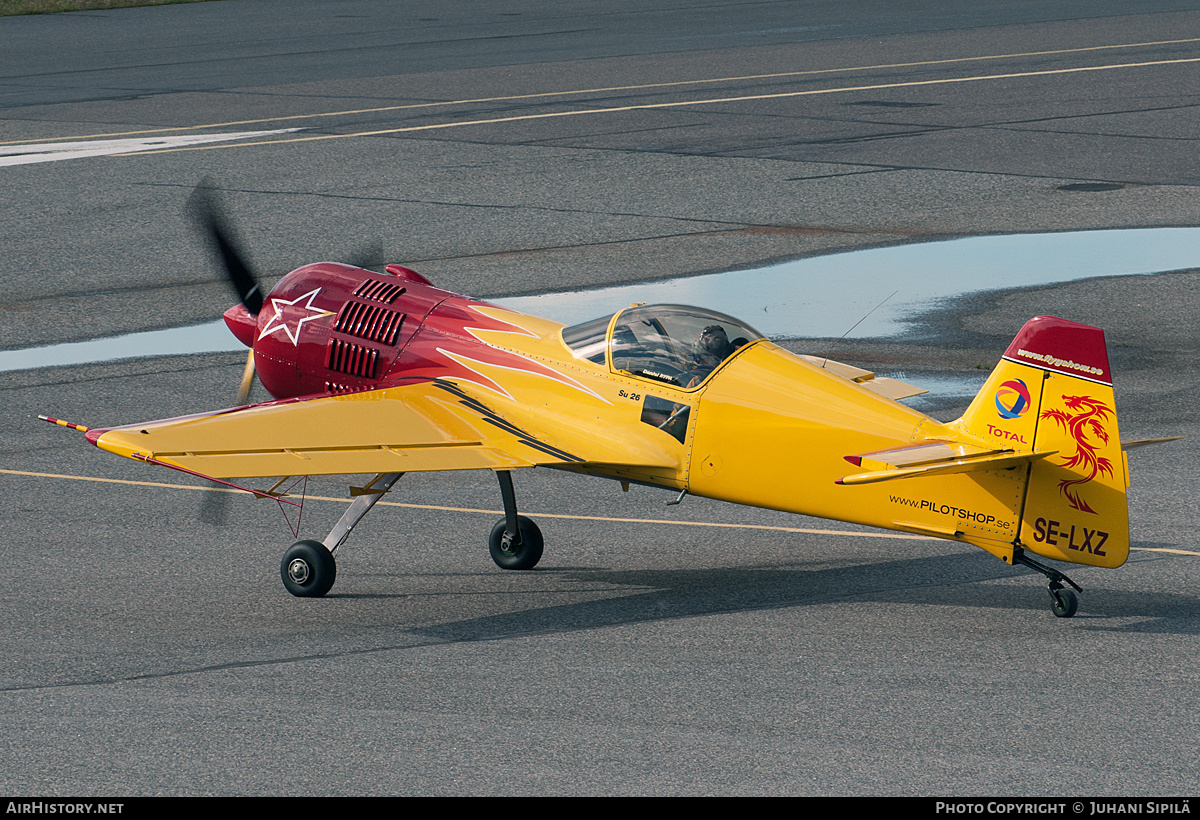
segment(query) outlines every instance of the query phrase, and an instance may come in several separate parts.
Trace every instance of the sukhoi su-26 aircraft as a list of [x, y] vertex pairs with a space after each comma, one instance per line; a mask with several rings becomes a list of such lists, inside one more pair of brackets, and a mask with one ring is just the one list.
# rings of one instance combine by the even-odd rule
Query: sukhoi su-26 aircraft
[[256, 374], [275, 401], [99, 430], [45, 418], [86, 432], [86, 439], [105, 451], [246, 489], [228, 479], [282, 477], [272, 488], [248, 491], [296, 505], [281, 489], [295, 476], [371, 474], [340, 521], [323, 541], [301, 540], [286, 551], [281, 563], [282, 582], [296, 596], [323, 596], [336, 580], [335, 554], [357, 522], [407, 472], [491, 469], [499, 479], [505, 514], [489, 534], [490, 555], [502, 569], [529, 570], [542, 556], [543, 540], [536, 523], [518, 514], [511, 473], [526, 467], [552, 468], [749, 505], [975, 544], [1008, 564], [1029, 566], [1047, 576], [1053, 612], [1063, 618], [1076, 613], [1078, 586], [1043, 558], [1095, 567], [1120, 568], [1129, 552], [1127, 448], [1148, 442], [1120, 442], [1112, 378], [1102, 329], [1044, 315], [1025, 323], [962, 418], [944, 424], [896, 401], [923, 391], [840, 363], [792, 354], [739, 320], [708, 310], [677, 305], [638, 305], [571, 327], [439, 289], [408, 267], [389, 265], [385, 274], [337, 263], [310, 264], [290, 272], [264, 297], [211, 201], [199, 192], [194, 203], [242, 300], [224, 314], [230, 330], [251, 350], [246, 375]]

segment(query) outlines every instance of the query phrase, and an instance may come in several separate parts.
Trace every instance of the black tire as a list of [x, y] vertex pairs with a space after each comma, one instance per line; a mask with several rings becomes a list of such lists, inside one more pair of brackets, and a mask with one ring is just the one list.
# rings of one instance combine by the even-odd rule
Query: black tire
[[334, 557], [322, 543], [310, 540], [296, 542], [285, 554], [281, 562], [281, 575], [284, 585], [291, 594], [298, 597], [322, 597], [332, 588], [336, 578], [336, 565]]
[[492, 559], [502, 569], [521, 570], [532, 569], [542, 557], [544, 544], [542, 534], [535, 522], [524, 516], [517, 516], [520, 542], [504, 550], [502, 539], [506, 529], [506, 520], [502, 519], [494, 526], [489, 537], [489, 549]]
[[1052, 602], [1052, 610], [1055, 616], [1061, 618], [1070, 618], [1078, 611], [1078, 599], [1076, 593], [1070, 589], [1059, 589], [1051, 592]]

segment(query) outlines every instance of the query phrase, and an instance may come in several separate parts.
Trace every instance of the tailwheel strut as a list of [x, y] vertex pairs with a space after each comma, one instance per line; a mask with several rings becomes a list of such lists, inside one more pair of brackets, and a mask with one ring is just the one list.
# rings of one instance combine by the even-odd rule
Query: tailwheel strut
[[518, 515], [514, 489], [510, 471], [496, 471], [501, 489], [505, 513], [505, 517], [495, 524], [489, 536], [489, 552], [496, 565], [504, 569], [523, 570], [532, 569], [542, 557], [544, 544], [542, 535], [536, 523], [527, 517]]
[[[1056, 617], [1069, 618], [1076, 614], [1078, 607], [1078, 599], [1076, 592], [1082, 592], [1082, 588], [1063, 573], [1030, 557], [1026, 552], [1018, 547], [1014, 551], [1013, 564], [1023, 564], [1042, 573], [1049, 579], [1048, 590], [1052, 603], [1052, 611]], [[1074, 589], [1064, 588], [1064, 582]]]
[[297, 597], [320, 597], [325, 595], [332, 586], [336, 577], [335, 554], [357, 524], [383, 495], [388, 492], [403, 473], [380, 474], [363, 488], [352, 487], [351, 491], [355, 498], [349, 507], [322, 542], [307, 540], [297, 542], [285, 554], [281, 563], [281, 576], [287, 590]]

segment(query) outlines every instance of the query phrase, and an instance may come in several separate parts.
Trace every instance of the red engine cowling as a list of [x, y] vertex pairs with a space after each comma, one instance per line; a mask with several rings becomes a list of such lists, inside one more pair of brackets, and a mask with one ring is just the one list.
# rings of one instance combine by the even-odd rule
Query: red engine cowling
[[385, 275], [338, 263], [316, 263], [291, 271], [273, 288], [257, 316], [252, 316], [241, 303], [224, 313], [226, 323], [241, 342], [253, 348], [256, 372], [265, 389], [277, 399], [313, 394], [345, 392], [369, 389], [399, 375], [392, 372], [398, 357], [434, 309], [445, 300], [464, 298], [434, 287], [418, 273], [397, 265], [389, 265]]

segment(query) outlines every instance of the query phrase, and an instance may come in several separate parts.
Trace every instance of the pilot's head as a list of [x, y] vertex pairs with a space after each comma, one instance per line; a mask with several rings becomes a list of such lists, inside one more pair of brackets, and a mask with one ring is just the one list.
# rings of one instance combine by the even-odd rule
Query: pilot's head
[[729, 342], [726, 332], [721, 325], [711, 325], [704, 328], [695, 345], [697, 355], [712, 357], [722, 361], [729, 353]]

